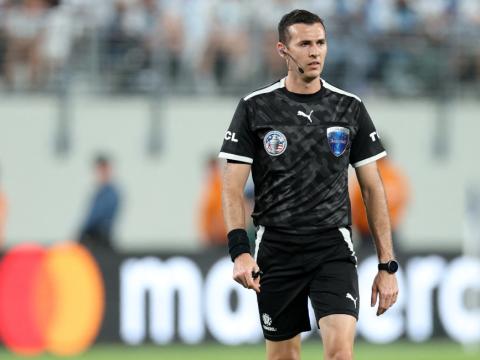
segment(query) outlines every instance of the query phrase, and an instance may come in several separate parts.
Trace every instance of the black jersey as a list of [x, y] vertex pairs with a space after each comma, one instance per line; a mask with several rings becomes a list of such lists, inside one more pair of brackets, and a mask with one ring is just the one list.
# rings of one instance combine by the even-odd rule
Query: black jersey
[[252, 164], [252, 175], [255, 187], [255, 206], [252, 216], [256, 225], [262, 225], [287, 234], [317, 234], [327, 229], [352, 225], [348, 187], [348, 167], [350, 163], [355, 167], [365, 165], [386, 155], [375, 128], [362, 101], [356, 96], [334, 87], [322, 79], [321, 90], [314, 94], [298, 94], [290, 92], [285, 88], [285, 78], [272, 85], [249, 94], [240, 101], [224, 139], [219, 157]]

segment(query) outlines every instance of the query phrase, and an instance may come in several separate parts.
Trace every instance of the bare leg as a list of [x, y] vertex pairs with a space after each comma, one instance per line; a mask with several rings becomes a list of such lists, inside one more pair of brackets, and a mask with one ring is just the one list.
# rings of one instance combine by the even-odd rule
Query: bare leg
[[300, 360], [301, 340], [300, 334], [292, 338], [284, 341], [272, 341], [266, 340], [266, 344], [267, 360]]
[[324, 360], [349, 360], [353, 359], [353, 348], [356, 324], [356, 320], [353, 316], [344, 314], [334, 314], [323, 317], [319, 321], [320, 331], [324, 347]]

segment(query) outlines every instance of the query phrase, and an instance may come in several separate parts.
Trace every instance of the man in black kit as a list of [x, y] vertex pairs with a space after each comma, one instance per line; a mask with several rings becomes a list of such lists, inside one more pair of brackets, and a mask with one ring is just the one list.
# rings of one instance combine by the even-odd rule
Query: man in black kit
[[[309, 330], [308, 297], [312, 303], [324, 346], [325, 359], [351, 359], [359, 307], [357, 263], [351, 239], [351, 220], [348, 190], [348, 168], [350, 163], [355, 169], [360, 185], [379, 259], [379, 269], [372, 286], [371, 307], [379, 301], [377, 315], [381, 315], [397, 301], [398, 288], [395, 273], [398, 267], [393, 254], [389, 219], [383, 185], [377, 170], [376, 160], [387, 155], [363, 103], [357, 96], [336, 88], [320, 78], [327, 51], [326, 31], [323, 21], [316, 15], [304, 10], [294, 10], [282, 18], [278, 26], [279, 36], [277, 51], [286, 61], [289, 74], [278, 82], [249, 94], [240, 101], [224, 140], [220, 155], [227, 160], [224, 178], [223, 205], [229, 240], [229, 252], [234, 263], [233, 278], [245, 287], [256, 291], [261, 325], [264, 334], [268, 359], [300, 359], [300, 333]], [[255, 186], [255, 206], [252, 216], [258, 229], [255, 249], [251, 255], [245, 227], [243, 191], [251, 169]]]

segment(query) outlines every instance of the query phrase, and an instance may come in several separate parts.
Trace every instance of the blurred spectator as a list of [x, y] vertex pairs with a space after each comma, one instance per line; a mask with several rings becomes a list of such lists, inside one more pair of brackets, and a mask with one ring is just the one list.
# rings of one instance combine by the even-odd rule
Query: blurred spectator
[[256, 25], [261, 32], [261, 41], [259, 54], [261, 55], [259, 64], [263, 82], [271, 82], [285, 76], [286, 67], [285, 62], [279, 55], [274, 45], [279, 41], [277, 27], [279, 19], [293, 8], [297, 7], [302, 8], [299, 3], [291, 0], [267, 0], [262, 2], [262, 6], [258, 8], [255, 13], [255, 19]]
[[182, 77], [179, 78], [182, 83], [191, 89], [202, 90], [203, 86], [202, 82], [201, 63], [204, 55], [208, 37], [208, 32], [210, 29], [208, 22], [208, 16], [210, 9], [210, 1], [200, 0], [163, 0], [163, 12], [172, 14], [176, 17], [182, 19], [182, 42], [183, 46], [182, 53]]
[[[480, 0], [263, 0], [260, 7], [253, 1], [241, 0], [0, 0], [0, 61], [7, 89], [43, 89], [53, 75], [65, 75], [64, 69], [89, 75], [89, 84], [117, 93], [153, 90], [161, 83], [169, 93], [181, 91], [207, 93], [243, 92], [245, 88], [269, 83], [284, 75], [284, 63], [271, 43], [277, 38], [276, 24], [270, 20], [294, 8], [304, 8], [319, 14], [326, 21], [328, 41], [333, 44], [325, 71], [325, 78], [333, 77], [348, 90], [364, 93], [370, 91], [405, 96], [427, 95], [434, 96], [447, 89], [452, 80], [473, 89], [480, 87], [480, 47], [478, 40], [480, 33]], [[67, 76], [70, 82], [82, 77]]]
[[113, 181], [113, 170], [109, 158], [104, 155], [99, 155], [95, 160], [94, 164], [97, 186], [84, 222], [81, 228], [79, 239], [81, 243], [92, 249], [96, 249], [115, 250], [112, 241], [112, 232], [117, 216], [121, 201], [119, 191]]
[[464, 26], [473, 32], [476, 27], [477, 31], [480, 26], [480, 2], [475, 0], [456, 0], [455, 2], [457, 6], [457, 16], [458, 14], [457, 20], [461, 26]]
[[5, 240], [5, 229], [7, 214], [7, 201], [6, 196], [3, 190], [2, 191], [1, 182], [0, 185], [0, 249], [4, 246]]
[[109, 81], [114, 91], [132, 90], [138, 85], [139, 76], [143, 70], [151, 65], [151, 55], [152, 47], [155, 42], [155, 37], [159, 35], [159, 23], [160, 15], [156, 0], [116, 0], [114, 4], [112, 16], [105, 27], [103, 68], [113, 75]]
[[381, 34], [389, 33], [393, 29], [395, 8], [394, 0], [367, 0], [365, 3], [366, 22], [365, 25], [370, 35], [376, 37], [383, 35]]
[[417, 87], [417, 79], [413, 62], [414, 58], [413, 51], [411, 47], [415, 40], [405, 38], [410, 34], [414, 33], [419, 30], [416, 26], [416, 12], [412, 9], [409, 1], [401, 0], [368, 0], [365, 8], [366, 16], [366, 29], [370, 36], [372, 48], [377, 49], [373, 52], [369, 51], [373, 59], [370, 65], [368, 74], [370, 78], [378, 83], [388, 84], [389, 92], [395, 95], [405, 95], [413, 92]]
[[250, 12], [252, 4], [250, 1], [242, 0], [211, 0], [207, 21], [209, 27], [207, 41], [201, 64], [200, 70], [203, 77], [203, 84], [204, 88], [220, 86], [230, 86], [232, 82], [241, 83], [248, 79], [249, 67], [249, 56], [250, 42], [248, 30], [250, 23], [251, 14]]
[[372, 59], [372, 54], [365, 42], [368, 38], [363, 25], [365, 21], [363, 2], [356, 0], [349, 1], [343, 0], [337, 1], [329, 1], [325, 3], [320, 7], [317, 5], [328, 17], [330, 21], [326, 24], [328, 42], [334, 45], [329, 47], [329, 53], [326, 67], [323, 76], [327, 79], [334, 78], [337, 85], [355, 92], [363, 93], [366, 86], [365, 82]]
[[43, 77], [48, 80], [52, 74], [53, 75], [64, 68], [69, 60], [75, 36], [75, 30], [74, 26], [75, 22], [71, 7], [60, 2], [60, 0], [48, 0], [49, 9], [45, 17], [45, 25], [42, 37], [40, 43], [40, 52]]
[[458, 35], [462, 40], [459, 45], [458, 54], [454, 59], [454, 67], [460, 81], [471, 86], [477, 87], [477, 90], [480, 90], [480, 46], [478, 46], [478, 38], [480, 30], [480, 1], [470, 0], [458, 0], [454, 2], [457, 6], [455, 10], [455, 28]]
[[152, 39], [152, 43], [156, 43], [159, 53], [161, 53], [166, 66], [166, 72], [171, 80], [170, 84], [175, 84], [178, 80], [182, 67], [182, 58], [185, 47], [185, 30], [183, 6], [187, 6], [186, 1], [179, 0], [175, 1], [163, 0], [161, 8], [161, 15], [160, 20], [161, 28], [157, 35], [158, 39]]
[[226, 227], [225, 227], [222, 209], [222, 197], [221, 193], [222, 189], [222, 172], [219, 163], [219, 161], [216, 156], [211, 156], [207, 162], [206, 176], [199, 208], [199, 224], [200, 236], [203, 243], [208, 246], [225, 246], [227, 237]]
[[411, 4], [409, 0], [396, 0], [395, 5], [394, 29], [397, 33], [406, 34], [410, 34], [414, 33], [417, 29], [418, 23], [418, 17]]
[[9, 0], [0, 0], [0, 65], [1, 63], [0, 74], [3, 80], [5, 73], [5, 57], [7, 40], [6, 37], [6, 30], [5, 25], [7, 16], [7, 12], [9, 5]]
[[39, 87], [41, 79], [41, 65], [40, 44], [44, 29], [47, 10], [47, 2], [44, 0], [26, 0], [12, 3], [8, 6], [5, 21], [6, 43], [5, 68], [5, 75], [8, 87], [14, 90], [17, 85], [17, 68], [20, 64], [26, 66], [28, 75], [28, 85], [31, 90]]
[[[406, 209], [410, 196], [410, 190], [408, 181], [402, 170], [396, 166], [388, 156], [377, 161], [377, 165], [383, 182], [388, 204], [394, 244], [394, 248], [398, 251], [398, 231]], [[368, 250], [373, 250], [373, 242], [369, 227], [358, 181], [354, 175], [352, 175], [349, 188], [352, 214], [352, 223], [355, 229], [359, 232], [361, 240], [359, 250], [361, 252]]]

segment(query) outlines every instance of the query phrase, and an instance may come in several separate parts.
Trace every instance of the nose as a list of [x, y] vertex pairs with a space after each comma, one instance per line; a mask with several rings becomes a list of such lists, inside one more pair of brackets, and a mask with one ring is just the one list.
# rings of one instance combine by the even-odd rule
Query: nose
[[309, 56], [315, 58], [319, 57], [320, 55], [320, 47], [317, 45], [313, 45], [315, 46], [310, 47], [310, 51]]

